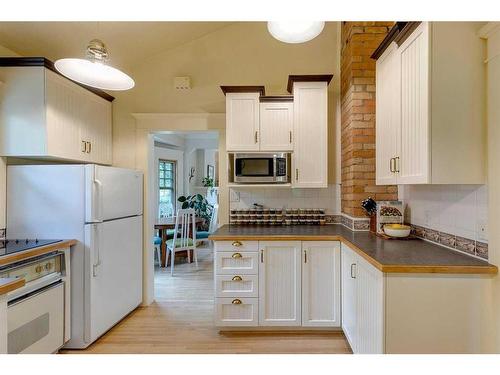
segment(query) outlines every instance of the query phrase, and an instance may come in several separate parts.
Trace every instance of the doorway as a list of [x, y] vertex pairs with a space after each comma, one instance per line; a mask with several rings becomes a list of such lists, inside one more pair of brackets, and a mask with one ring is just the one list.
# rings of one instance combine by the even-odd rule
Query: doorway
[[[186, 206], [185, 202], [192, 201], [194, 196], [199, 200], [203, 200], [203, 205], [195, 205], [198, 233], [207, 232], [211, 226], [213, 211], [218, 205], [219, 173], [219, 135], [216, 131], [194, 132], [167, 131], [153, 134], [154, 139], [153, 152], [155, 168], [155, 210], [156, 214], [155, 235], [162, 240], [161, 245], [155, 244], [154, 261], [154, 289], [155, 301], [181, 311], [192, 302], [204, 300], [211, 303], [213, 295], [212, 271], [213, 267], [213, 253], [211, 245], [206, 238], [197, 240], [195, 250], [198, 260], [198, 269], [186, 251], [177, 253], [174, 260], [174, 275], [171, 274], [172, 255], [160, 247], [172, 247], [164, 245], [173, 243], [174, 226], [177, 210]], [[198, 224], [199, 216], [204, 220]], [[204, 205], [208, 208], [203, 210]]]

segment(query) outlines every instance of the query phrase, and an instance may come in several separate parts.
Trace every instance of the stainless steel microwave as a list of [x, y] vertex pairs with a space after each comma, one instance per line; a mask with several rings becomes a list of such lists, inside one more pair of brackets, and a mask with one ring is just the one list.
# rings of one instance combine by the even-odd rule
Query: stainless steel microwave
[[233, 177], [234, 183], [245, 184], [271, 184], [290, 183], [291, 153], [278, 152], [276, 153], [235, 153], [231, 155]]

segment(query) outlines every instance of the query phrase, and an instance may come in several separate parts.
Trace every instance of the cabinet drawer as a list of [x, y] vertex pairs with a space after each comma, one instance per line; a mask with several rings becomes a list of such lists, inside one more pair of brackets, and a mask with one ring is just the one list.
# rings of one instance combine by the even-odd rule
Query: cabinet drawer
[[258, 274], [258, 252], [243, 252], [236, 251], [232, 252], [217, 252], [215, 261], [216, 263], [215, 270], [216, 275], [241, 275]]
[[216, 297], [258, 297], [258, 275], [220, 275], [216, 277]]
[[217, 252], [228, 252], [232, 251], [243, 252], [258, 252], [258, 241], [215, 241], [215, 248]]
[[258, 326], [258, 298], [216, 298], [216, 319], [215, 324], [218, 326]]

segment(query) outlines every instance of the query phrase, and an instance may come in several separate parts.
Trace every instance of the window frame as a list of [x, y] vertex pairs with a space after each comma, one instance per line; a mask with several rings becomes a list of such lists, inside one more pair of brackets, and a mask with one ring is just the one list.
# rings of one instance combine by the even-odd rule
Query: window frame
[[[172, 190], [172, 200], [173, 212], [175, 213], [177, 209], [177, 160], [162, 159], [158, 159], [157, 180], [158, 196], [157, 200], [158, 204], [158, 216], [160, 216], [160, 211], [159, 207], [162, 202], [160, 202], [161, 190]], [[172, 178], [160, 177], [160, 172], [162, 171], [161, 167], [162, 163], [164, 166], [163, 173], [168, 170], [164, 167], [168, 164], [172, 164]], [[172, 187], [166, 187], [166, 180], [172, 180]], [[164, 187], [161, 187], [161, 179], [164, 183]]]

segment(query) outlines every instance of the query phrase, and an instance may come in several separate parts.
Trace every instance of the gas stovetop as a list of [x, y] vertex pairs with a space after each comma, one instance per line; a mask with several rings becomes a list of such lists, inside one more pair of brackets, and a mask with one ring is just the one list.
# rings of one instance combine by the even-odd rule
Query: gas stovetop
[[51, 244], [56, 243], [63, 240], [54, 240], [46, 239], [42, 240], [36, 239], [9, 239], [7, 240], [0, 240], [0, 256], [8, 255], [19, 252]]

